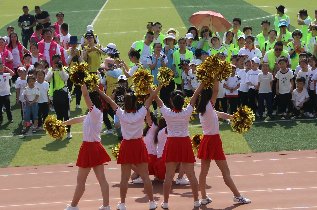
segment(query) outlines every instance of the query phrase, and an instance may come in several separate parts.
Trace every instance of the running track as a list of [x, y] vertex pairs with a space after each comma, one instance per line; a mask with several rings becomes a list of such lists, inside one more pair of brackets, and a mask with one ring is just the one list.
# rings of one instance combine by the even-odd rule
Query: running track
[[[235, 155], [231, 155], [227, 156], [228, 161], [233, 178], [239, 189], [243, 194], [252, 199], [252, 203], [248, 205], [234, 205], [232, 201], [232, 194], [223, 182], [220, 172], [213, 162], [207, 181], [209, 195], [213, 198], [213, 202], [207, 206], [201, 207], [201, 209], [235, 209], [239, 210], [246, 209], [250, 210], [285, 209], [317, 209], [317, 150], [309, 151], [266, 153]], [[7, 168], [0, 168], [0, 210], [4, 209], [9, 210], [18, 209], [31, 210], [37, 210], [41, 209], [52, 210], [64, 209], [65, 205], [69, 203], [75, 188], [76, 178], [76, 167], [72, 165], [54, 165], [50, 166]], [[87, 181], [86, 191], [79, 205], [80, 209], [97, 209], [101, 204], [101, 194], [96, 179], [91, 172]], [[170, 202], [170, 210], [188, 210], [193, 209], [193, 201], [191, 197], [191, 191], [189, 186], [175, 186], [174, 184]], [[112, 210], [115, 206], [119, 199], [119, 184], [120, 174], [119, 165], [112, 161], [106, 168], [106, 176], [111, 187], [110, 192]], [[128, 210], [140, 210], [147, 209], [148, 205], [147, 200], [143, 193], [143, 185], [129, 185], [127, 204]], [[155, 196], [156, 199], [160, 204], [162, 200], [162, 187], [160, 183], [153, 183]], [[195, 165], [196, 175], [198, 175], [200, 168], [199, 162]]]

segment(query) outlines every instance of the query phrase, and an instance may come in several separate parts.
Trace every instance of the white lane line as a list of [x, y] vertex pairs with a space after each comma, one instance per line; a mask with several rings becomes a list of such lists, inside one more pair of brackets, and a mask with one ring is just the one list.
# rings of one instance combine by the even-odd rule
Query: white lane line
[[282, 210], [297, 209], [317, 209], [317, 206], [294, 206], [290, 207], [283, 207], [269, 208], [261, 209], [263, 208], [259, 209], [251, 209], [254, 210]]
[[[302, 187], [298, 187], [290, 188], [292, 187], [284, 188], [278, 188], [272, 189], [270, 188], [264, 189], [243, 190], [240, 192], [245, 193], [260, 193], [265, 192], [265, 193], [269, 192], [273, 192], [277, 191], [278, 192], [283, 191], [288, 192], [300, 190], [306, 190], [317, 189], [317, 187], [315, 186], [313, 187], [305, 187], [307, 188]], [[52, 202], [47, 202], [33, 203], [19, 204], [15, 204], [1, 205], [0, 208], [1, 208], [20, 207], [30, 206], [41, 205], [45, 205], [62, 204], [66, 204], [70, 202], [71, 201], [56, 201]], [[226, 191], [221, 191], [219, 192], [209, 193], [209, 195], [220, 194], [232, 194], [232, 192]], [[91, 199], [81, 200], [81, 202], [92, 202], [101, 201], [102, 199], [100, 198], [98, 199]], [[169, 196], [174, 197], [181, 197], [181, 195], [176, 194], [172, 194]], [[137, 199], [141, 197], [136, 196], [132, 196], [134, 197], [128, 197], [128, 199]], [[298, 207], [290, 207], [293, 209], [300, 208]], [[113, 198], [112, 199], [118, 200], [121, 198]], [[272, 208], [275, 210], [279, 209], [281, 208]], [[317, 207], [317, 206], [310, 206], [314, 208]], [[288, 209], [290, 208], [286, 208], [284, 209]]]
[[98, 13], [93, 20], [91, 24], [92, 25], [94, 25], [101, 13], [104, 9], [106, 5], [107, 5], [110, 0], [107, 0], [99, 11]]
[[17, 176], [28, 175], [34, 175], [47, 174], [51, 174], [55, 173], [53, 174], [60, 173], [69, 173], [78, 171], [76, 170], [72, 170], [70, 171], [53, 171], [41, 172], [35, 173], [37, 172], [27, 173], [23, 173], [25, 174], [20, 173], [10, 174], [0, 174], [0, 177]]

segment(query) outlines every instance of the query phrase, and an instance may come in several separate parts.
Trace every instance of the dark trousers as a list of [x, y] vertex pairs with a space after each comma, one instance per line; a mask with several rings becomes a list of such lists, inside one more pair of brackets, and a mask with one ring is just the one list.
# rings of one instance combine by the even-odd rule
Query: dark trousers
[[70, 93], [72, 92], [73, 84], [73, 83], [69, 78], [67, 81], [67, 87]]
[[48, 102], [43, 102], [45, 103], [38, 103], [38, 127], [40, 127], [44, 124], [43, 123], [48, 115], [49, 111], [49, 106]]
[[237, 110], [239, 103], [239, 97], [228, 97], [230, 98], [226, 98], [228, 99], [228, 103], [230, 108], [230, 112], [228, 113], [232, 114], [237, 111]]
[[308, 103], [309, 101], [309, 112], [312, 113], [317, 112], [317, 96], [314, 90], [310, 90], [308, 91], [309, 97], [310, 97]]
[[278, 97], [278, 109], [279, 113], [285, 113], [287, 109], [288, 109], [290, 112], [292, 108], [292, 104], [291, 100], [292, 96], [291, 93], [288, 93], [284, 94], [279, 94]]
[[164, 86], [160, 91], [160, 98], [163, 102], [166, 105], [164, 106], [170, 107], [170, 96], [172, 92], [173, 92], [175, 88], [175, 84], [173, 80], [172, 80], [168, 86]]
[[[65, 121], [69, 119], [70, 109], [68, 94], [68, 92], [67, 92], [62, 89], [58, 90], [55, 90], [53, 94], [53, 107], [54, 107], [57, 118], [59, 120]], [[67, 132], [70, 132], [70, 126], [67, 126]]]
[[[220, 111], [227, 113], [228, 109], [227, 100], [227, 98], [217, 98], [216, 101], [215, 106], [215, 110]], [[221, 110], [220, 108], [221, 106]]]
[[185, 96], [188, 97], [192, 97], [194, 92], [192, 91], [194, 90], [188, 90], [184, 89]]
[[265, 106], [266, 104], [267, 111], [267, 115], [270, 116], [272, 115], [273, 109], [273, 94], [271, 93], [259, 93], [258, 104], [258, 112], [260, 116], [263, 116], [263, 112], [265, 111]]
[[178, 90], [182, 90], [182, 88], [181, 84], [176, 84], [176, 89]]
[[76, 105], [80, 105], [82, 93], [81, 88], [79, 85], [74, 85], [74, 91], [76, 99]]
[[248, 94], [248, 106], [252, 109], [254, 113], [257, 111], [257, 103], [258, 91], [255, 89], [251, 89], [253, 88], [249, 89]]
[[239, 91], [239, 95], [240, 103], [239, 104], [243, 106], [245, 105], [249, 105], [248, 98], [248, 92], [245, 92]]
[[22, 33], [21, 35], [22, 39], [22, 43], [25, 48], [28, 49], [28, 43], [30, 40], [32, 33]]
[[310, 108], [310, 102], [308, 101], [304, 103], [302, 107], [298, 108], [299, 107], [295, 107], [293, 104], [292, 112], [294, 116], [299, 116], [301, 113], [301, 111], [306, 112], [304, 113], [309, 112]]
[[[19, 76], [18, 75], [17, 68], [14, 68], [13, 70], [15, 74], [12, 76], [11, 80], [14, 84], [15, 82]], [[12, 85], [11, 82], [10, 85]]]
[[103, 110], [103, 120], [105, 125], [108, 130], [111, 130], [112, 128], [111, 122], [108, 116], [109, 114], [112, 118], [113, 120], [114, 116], [114, 112], [110, 106], [109, 107]]
[[10, 103], [10, 95], [5, 95], [7, 96], [0, 96], [0, 121], [3, 121], [3, 117], [2, 110], [3, 106], [5, 107], [8, 120], [11, 121], [12, 119], [12, 115]]

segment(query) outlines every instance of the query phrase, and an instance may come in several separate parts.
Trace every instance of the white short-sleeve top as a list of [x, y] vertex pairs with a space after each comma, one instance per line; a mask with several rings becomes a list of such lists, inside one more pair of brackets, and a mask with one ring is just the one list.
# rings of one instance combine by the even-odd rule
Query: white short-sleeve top
[[156, 146], [157, 146], [154, 142], [155, 135], [158, 128], [153, 122], [151, 126], [144, 137], [144, 141], [148, 152], [148, 154], [154, 155], [158, 155], [157, 154]]
[[116, 112], [116, 116], [119, 118], [121, 126], [121, 130], [122, 134], [124, 140], [128, 140], [141, 138], [143, 134], [144, 122], [145, 117], [147, 113], [147, 109], [143, 106], [141, 108], [134, 113], [128, 113], [123, 110], [119, 107]]
[[167, 140], [167, 138], [166, 127], [162, 129], [158, 132], [158, 136], [157, 151], [157, 158], [161, 158], [163, 155], [165, 144]]
[[205, 135], [212, 135], [219, 134], [219, 125], [218, 118], [217, 114], [214, 109], [210, 101], [206, 106], [206, 110], [204, 114], [202, 115], [200, 112], [199, 117], [202, 127], [203, 133]]
[[101, 140], [100, 133], [102, 128], [103, 116], [102, 112], [97, 108], [94, 106], [93, 105], [90, 109], [83, 122], [83, 141], [90, 142], [100, 142]]

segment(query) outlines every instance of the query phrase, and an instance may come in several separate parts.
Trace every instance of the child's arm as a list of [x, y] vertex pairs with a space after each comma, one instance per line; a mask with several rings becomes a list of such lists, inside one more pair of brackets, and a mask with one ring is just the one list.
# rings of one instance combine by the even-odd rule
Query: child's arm
[[225, 89], [230, 90], [231, 88], [225, 83], [224, 82], [223, 86]]
[[108, 102], [112, 109], [115, 111], [117, 110], [118, 106], [111, 98], [102, 91], [99, 89], [97, 89], [97, 91], [101, 97], [103, 99], [107, 102]]
[[11, 76], [15, 75], [14, 71], [13, 71], [9, 68], [5, 66], [4, 65], [4, 70], [9, 73], [10, 73], [10, 77]]
[[146, 120], [146, 124], [150, 127], [151, 126], [153, 122], [150, 114], [150, 111], [147, 111]]
[[37, 102], [39, 98], [39, 95], [36, 95], [35, 99], [31, 102], [32, 104]]
[[192, 107], [194, 107], [196, 103], [198, 97], [204, 87], [203, 83], [200, 83], [199, 87], [195, 90], [194, 94], [191, 98], [190, 103]]
[[214, 83], [212, 90], [212, 96], [211, 100], [212, 104], [215, 104], [216, 102], [219, 90], [219, 81], [217, 80], [215, 80]]
[[239, 89], [240, 85], [240, 84], [241, 83], [237, 84], [237, 86], [233, 88], [234, 91], [238, 89]]
[[88, 89], [87, 91], [87, 87], [84, 83], [81, 88], [82, 94], [84, 98], [86, 105], [88, 109], [93, 106], [93, 104], [89, 96]]
[[62, 123], [65, 125], [71, 125], [79, 123], [82, 123], [84, 120], [86, 116], [86, 115], [83, 116], [72, 118]]
[[150, 94], [149, 98], [145, 101], [144, 105], [148, 110], [151, 105], [154, 97], [155, 98], [157, 96], [159, 91], [160, 91], [162, 87], [160, 84], [155, 90], [154, 92], [151, 88], [149, 88], [150, 90]]
[[279, 95], [279, 79], [277, 79], [276, 88], [276, 95]]
[[294, 89], [294, 83], [293, 79], [290, 79], [291, 85], [291, 90], [290, 92], [291, 94]]

